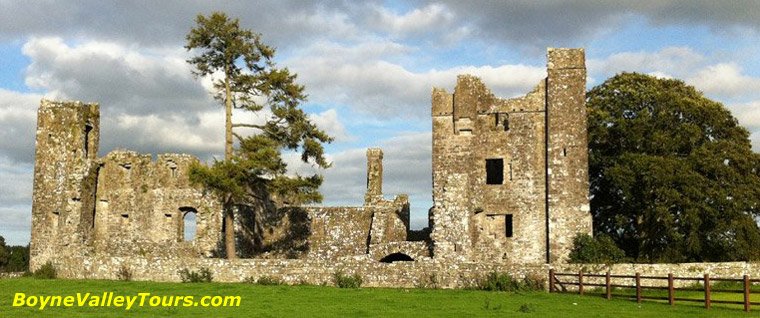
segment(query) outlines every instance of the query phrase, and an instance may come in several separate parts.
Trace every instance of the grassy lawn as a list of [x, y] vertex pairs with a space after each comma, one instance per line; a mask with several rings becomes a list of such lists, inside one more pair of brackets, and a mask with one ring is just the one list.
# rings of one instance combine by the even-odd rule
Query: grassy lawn
[[[698, 316], [723, 317], [760, 316], [760, 308], [755, 312], [747, 314], [742, 311], [740, 306], [718, 306], [710, 310], [701, 309], [699, 304], [681, 304], [674, 307], [655, 302], [645, 302], [641, 304], [625, 300], [606, 300], [599, 297], [538, 292], [513, 294], [508, 293], [455, 290], [391, 289], [370, 288], [350, 289], [316, 286], [264, 286], [244, 284], [204, 283], [189, 284], [169, 283], [105, 281], [67, 280], [41, 280], [29, 278], [0, 279], [0, 317], [50, 316], [65, 317], [94, 316], [98, 317], [151, 316], [230, 317], [236, 316], [257, 317], [433, 317], [492, 316], [543, 317], [665, 317]], [[159, 296], [194, 296], [196, 300], [204, 296], [241, 296], [240, 307], [150, 307], [147, 303], [142, 307], [135, 306], [128, 311], [121, 307], [52, 307], [43, 309], [26, 307], [11, 307], [15, 292], [41, 296], [65, 296], [86, 293], [101, 295], [105, 292], [113, 292], [117, 295], [135, 296], [139, 293], [148, 293]], [[525, 304], [530, 304], [531, 312], [525, 313], [518, 310]]]

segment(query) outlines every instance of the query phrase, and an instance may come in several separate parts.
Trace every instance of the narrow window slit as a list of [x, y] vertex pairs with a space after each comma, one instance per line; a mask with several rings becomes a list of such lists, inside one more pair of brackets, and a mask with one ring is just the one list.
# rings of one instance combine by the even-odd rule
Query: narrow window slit
[[90, 126], [89, 124], [85, 126], [84, 146], [85, 157], [88, 157], [89, 153], [89, 135], [93, 128], [91, 124]]

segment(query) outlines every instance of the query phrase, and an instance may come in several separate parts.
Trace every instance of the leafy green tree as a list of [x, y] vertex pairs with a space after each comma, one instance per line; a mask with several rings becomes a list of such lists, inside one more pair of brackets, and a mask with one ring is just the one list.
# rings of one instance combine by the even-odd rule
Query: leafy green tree
[[3, 271], [4, 267], [7, 265], [9, 258], [10, 254], [8, 248], [5, 244], [5, 240], [1, 235], [0, 238], [0, 271]]
[[756, 221], [760, 214], [760, 156], [752, 151], [748, 133], [722, 104], [706, 98], [702, 93], [678, 80], [657, 78], [637, 73], [621, 73], [587, 92], [591, 205], [596, 233], [608, 234], [630, 256], [641, 262], [734, 261], [760, 259], [760, 232]]
[[6, 246], [6, 250], [8, 254], [7, 262], [4, 267], [0, 267], [0, 270], [7, 272], [23, 272], [28, 271], [29, 265], [29, 245], [25, 246], [17, 246]]
[[580, 263], [611, 264], [623, 262], [628, 260], [625, 256], [625, 252], [617, 246], [613, 240], [608, 236], [604, 234], [600, 234], [595, 237], [585, 234], [578, 234], [573, 241], [574, 245], [569, 257], [571, 263]]
[[[214, 80], [214, 98], [225, 107], [225, 157], [223, 161], [215, 161], [211, 167], [196, 164], [190, 172], [191, 181], [205, 186], [215, 191], [223, 199], [225, 226], [225, 246], [227, 258], [236, 258], [233, 209], [236, 205], [257, 200], [263, 200], [265, 195], [273, 195], [277, 201], [298, 204], [322, 201], [322, 195], [317, 191], [323, 180], [320, 174], [306, 177], [286, 175], [287, 167], [281, 156], [283, 150], [300, 151], [302, 160], [323, 168], [330, 167], [324, 157], [323, 143], [331, 142], [332, 138], [310, 121], [306, 113], [298, 107], [306, 100], [303, 86], [296, 83], [296, 74], [291, 74], [287, 68], [278, 68], [273, 61], [275, 49], [262, 43], [259, 34], [240, 27], [238, 19], [230, 19], [225, 13], [214, 12], [208, 16], [197, 15], [196, 25], [187, 36], [186, 50], [198, 53], [187, 61], [195, 67], [194, 74], [198, 76], [211, 76]], [[252, 115], [247, 122], [232, 123], [232, 108], [246, 110]], [[255, 130], [252, 134], [237, 134], [233, 128], [242, 128]], [[238, 141], [236, 149], [233, 137]]]

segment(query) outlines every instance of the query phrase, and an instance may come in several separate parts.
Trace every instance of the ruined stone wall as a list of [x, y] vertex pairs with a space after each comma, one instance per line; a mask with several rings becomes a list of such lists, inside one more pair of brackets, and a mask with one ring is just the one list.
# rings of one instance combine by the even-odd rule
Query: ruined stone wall
[[[31, 270], [61, 255], [134, 255], [211, 256], [220, 240], [221, 219], [217, 199], [196, 187], [190, 185], [188, 177], [189, 166], [199, 160], [189, 155], [171, 154], [160, 155], [155, 163], [151, 155], [127, 151], [115, 151], [103, 158], [97, 158], [99, 142], [99, 105], [76, 102], [58, 102], [43, 100], [38, 111], [32, 217]], [[183, 217], [188, 213], [197, 213], [197, 226], [194, 240], [185, 243]]]
[[[428, 258], [421, 258], [414, 262], [380, 263], [366, 256], [341, 258], [328, 262], [316, 259], [239, 259], [235, 260], [199, 258], [155, 258], [137, 255], [129, 257], [109, 256], [66, 256], [56, 259], [52, 264], [57, 267], [59, 277], [82, 279], [118, 279], [118, 272], [124, 268], [133, 274], [132, 279], [138, 281], [180, 282], [178, 271], [184, 269], [195, 271], [205, 268], [211, 270], [214, 282], [241, 282], [250, 277], [256, 279], [263, 276], [278, 278], [288, 284], [333, 285], [333, 276], [337, 271], [350, 275], [355, 273], [361, 276], [365, 287], [408, 287], [466, 288], [476, 286], [477, 281], [491, 272], [508, 273], [518, 280], [527, 277], [548, 283], [549, 269], [564, 273], [576, 273], [581, 271], [585, 273], [604, 274], [609, 271], [614, 275], [632, 275], [638, 272], [643, 276], [666, 276], [671, 273], [675, 276], [701, 278], [706, 273], [712, 277], [729, 278], [742, 278], [745, 274], [754, 279], [760, 278], [760, 264], [744, 262], [662, 264], [617, 264], [613, 265], [593, 264], [527, 264], [476, 262], [460, 262]], [[667, 287], [667, 280], [641, 279], [642, 285]], [[632, 279], [612, 278], [611, 284], [632, 285]], [[674, 287], [684, 287], [694, 284], [694, 281], [676, 281]], [[604, 278], [593, 278], [587, 277], [583, 280], [588, 283], [604, 283]], [[565, 284], [566, 289], [573, 290], [578, 288]], [[566, 276], [562, 281], [571, 281]]]
[[[452, 238], [455, 252], [470, 260], [539, 262], [545, 250], [544, 202], [543, 196], [544, 172], [544, 84], [540, 84], [529, 94], [521, 98], [505, 99], [495, 97], [478, 78], [470, 76], [459, 76], [454, 94], [447, 98], [445, 92], [440, 90], [434, 92], [433, 101], [453, 102], [449, 107], [453, 112], [444, 111], [441, 105], [434, 110], [434, 194], [436, 222], [454, 219], [455, 224], [462, 225], [448, 234], [439, 227], [433, 229], [437, 250], [451, 251]], [[487, 184], [486, 160], [500, 160], [501, 167], [499, 184]], [[512, 219], [512, 234], [508, 238], [507, 217]]]
[[[289, 284], [333, 285], [333, 275], [339, 271], [347, 275], [358, 274], [363, 278], [362, 287], [418, 287], [459, 288], [475, 286], [477, 280], [492, 272], [500, 272], [509, 273], [519, 279], [527, 276], [545, 280], [548, 275], [548, 268], [546, 264], [520, 265], [499, 263], [469, 262], [458, 263], [421, 258], [414, 262], [381, 263], [366, 256], [339, 258], [329, 262], [317, 259], [247, 259], [161, 258], [142, 257], [138, 255], [131, 257], [104, 256], [100, 257], [66, 257], [58, 259], [54, 265], [59, 267], [58, 275], [62, 278], [95, 279], [118, 279], [117, 273], [123, 268], [131, 272], [133, 281], [151, 281], [180, 282], [178, 271], [184, 269], [198, 271], [203, 268], [209, 268], [215, 282], [242, 282], [249, 277], [256, 279], [263, 276], [278, 278]], [[72, 263], [80, 264], [75, 267], [58, 265]]]
[[[248, 276], [280, 275], [289, 282], [302, 279], [312, 283], [323, 283], [339, 270], [363, 275], [370, 286], [412, 286], [433, 275], [441, 277], [443, 286], [463, 287], [490, 271], [509, 272], [518, 275], [541, 274], [548, 269], [546, 262], [564, 262], [576, 233], [591, 233], [591, 217], [588, 210], [588, 184], [585, 106], [585, 71], [583, 50], [550, 49], [548, 55], [548, 77], [525, 96], [510, 99], [497, 97], [476, 77], [459, 75], [454, 93], [434, 88], [432, 95], [433, 151], [433, 205], [429, 213], [429, 229], [422, 231], [409, 230], [409, 197], [403, 194], [387, 200], [382, 194], [383, 151], [373, 148], [367, 150], [367, 187], [364, 206], [349, 207], [286, 206], [282, 199], [262, 199], [237, 206], [235, 229], [224, 229], [219, 199], [189, 182], [188, 171], [199, 159], [185, 154], [151, 155], [119, 150], [98, 159], [99, 115], [98, 104], [43, 101], [39, 109], [32, 218], [31, 269], [52, 260], [67, 278], [109, 278], [126, 265], [141, 279], [177, 281], [177, 269], [210, 267], [220, 281], [240, 281]], [[240, 256], [257, 259], [227, 260], [212, 258], [221, 254], [225, 230], [235, 231]], [[196, 233], [192, 242], [184, 239], [186, 215], [196, 215]], [[393, 260], [415, 260], [411, 262], [381, 263]]]
[[[139, 154], [135, 152], [118, 150], [110, 153], [100, 160], [100, 168], [98, 173], [95, 218], [95, 235], [93, 243], [98, 253], [108, 253], [112, 255], [130, 255], [139, 250], [150, 252], [166, 252], [165, 247], [175, 247], [175, 253], [179, 252], [189, 256], [212, 256], [221, 238], [221, 208], [216, 197], [190, 184], [188, 174], [191, 164], [199, 162], [197, 158], [183, 154], [166, 154], [158, 156], [158, 160], [154, 162], [150, 154]], [[195, 214], [196, 226], [194, 238], [189, 241], [185, 241], [184, 219], [189, 212]]]
[[[549, 49], [549, 76], [525, 96], [508, 99], [496, 97], [477, 77], [459, 75], [454, 93], [450, 94], [441, 89], [434, 89], [432, 95], [433, 137], [433, 193], [434, 205], [431, 211], [432, 237], [436, 257], [455, 257], [462, 260], [505, 261], [527, 263], [544, 263], [552, 253], [552, 261], [564, 261], [576, 233], [590, 233], [591, 227], [588, 209], [588, 184], [585, 109], [585, 70], [582, 50], [564, 49]], [[547, 251], [547, 237], [551, 247]]]
[[585, 92], [586, 80], [585, 57], [583, 49], [548, 49], [547, 101], [547, 121], [548, 125], [547, 156], [548, 160], [547, 173], [549, 177], [548, 189], [549, 219], [550, 262], [565, 262], [572, 248], [573, 238], [579, 233], [592, 234], [592, 221], [588, 196], [589, 190], [587, 136], [587, 121], [585, 105]]
[[32, 211], [32, 229], [30, 246], [31, 268], [33, 269], [53, 258], [58, 251], [69, 244], [86, 240], [92, 233], [96, 172], [99, 135], [99, 105], [95, 103], [87, 104], [76, 102], [58, 102], [42, 100], [38, 113], [38, 126], [36, 137], [34, 180]]

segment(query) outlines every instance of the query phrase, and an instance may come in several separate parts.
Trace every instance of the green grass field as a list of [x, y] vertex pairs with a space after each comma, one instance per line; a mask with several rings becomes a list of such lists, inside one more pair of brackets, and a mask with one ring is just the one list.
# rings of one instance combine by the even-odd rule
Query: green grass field
[[[701, 304], [678, 304], [674, 307], [655, 302], [645, 302], [641, 304], [626, 300], [606, 300], [599, 297], [539, 292], [523, 293], [511, 293], [458, 290], [392, 289], [371, 288], [351, 289], [317, 286], [264, 286], [245, 284], [201, 283], [192, 284], [77, 280], [46, 280], [26, 278], [0, 280], [0, 317], [52, 316], [59, 317], [183, 316], [200, 317], [352, 317], [493, 317], [499, 316], [532, 317], [667, 317], [696, 316], [725, 317], [760, 316], [760, 308], [754, 313], [744, 313], [739, 306], [716, 305], [712, 310], [701, 309]], [[52, 307], [43, 309], [26, 307], [12, 307], [13, 296], [17, 292], [40, 296], [66, 296], [84, 292], [100, 296], [104, 292], [113, 292], [117, 295], [132, 296], [145, 292], [160, 296], [194, 296], [197, 300], [202, 296], [241, 296], [240, 307], [163, 307], [135, 306], [128, 311], [123, 308], [111, 307]], [[532, 312], [520, 312], [520, 307], [527, 303]]]

